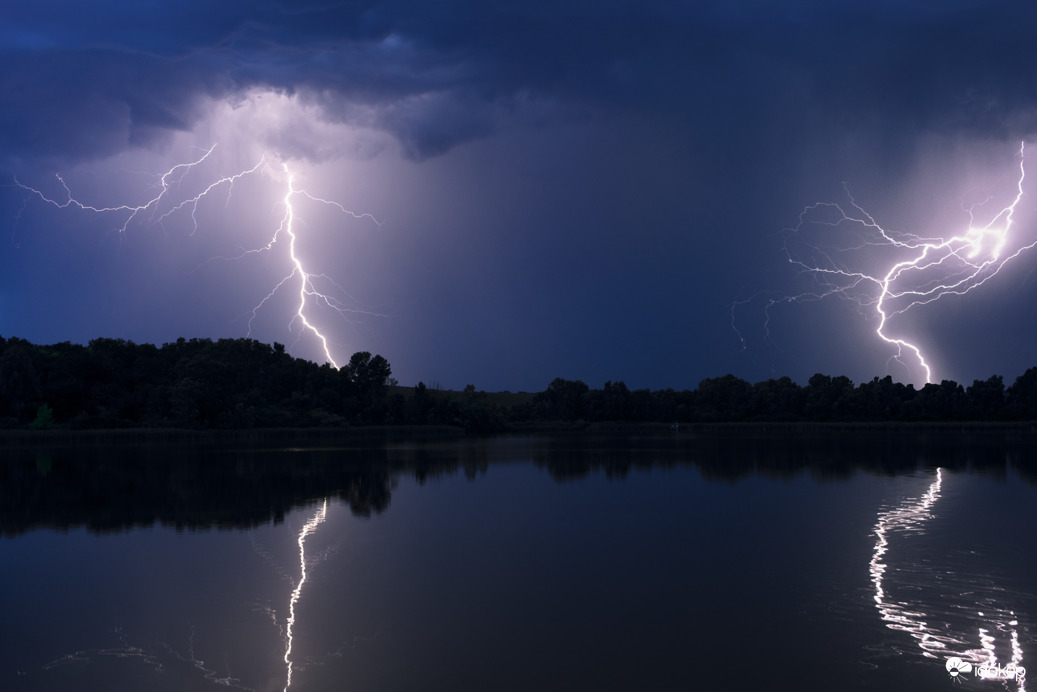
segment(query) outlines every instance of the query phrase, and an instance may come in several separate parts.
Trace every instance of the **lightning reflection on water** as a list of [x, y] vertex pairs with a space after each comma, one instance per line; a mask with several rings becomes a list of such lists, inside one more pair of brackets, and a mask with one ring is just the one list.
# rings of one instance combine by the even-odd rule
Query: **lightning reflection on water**
[[[970, 603], [953, 602], [942, 612], [919, 603], [893, 600], [887, 592], [895, 580], [908, 581], [906, 574], [913, 571], [912, 565], [890, 565], [890, 547], [894, 537], [922, 536], [934, 516], [933, 509], [940, 498], [944, 480], [942, 471], [939, 467], [926, 492], [919, 497], [905, 499], [897, 505], [879, 512], [873, 531], [876, 539], [869, 567], [876, 609], [887, 628], [908, 634], [919, 648], [923, 657], [933, 659], [955, 657], [977, 665], [977, 675], [985, 678], [984, 671], [995, 670], [998, 664], [994, 631], [1009, 639], [1011, 669], [1023, 671], [1016, 681], [1018, 691], [1025, 692], [1025, 670], [1022, 666], [1023, 654], [1018, 632], [1019, 622], [1014, 611], [1001, 608], [984, 595], [983, 591], [1000, 592], [1004, 591], [991, 583], [988, 589], [975, 575], [955, 579], [955, 574], [943, 580], [941, 598], [959, 601], [965, 596]], [[957, 631], [947, 620], [962, 610], [969, 612], [969, 620], [979, 619], [978, 635], [979, 647], [970, 647], [970, 636]], [[968, 582], [968, 590], [952, 589], [953, 581]], [[911, 584], [916, 590], [919, 584]]]
[[296, 606], [301, 595], [302, 589], [307, 579], [307, 561], [305, 551], [306, 540], [327, 517], [327, 500], [325, 499], [320, 508], [302, 528], [297, 539], [299, 550], [300, 576], [291, 594], [289, 602], [289, 612], [285, 629], [285, 647], [284, 660], [286, 667], [286, 683], [283, 689], [287, 692], [292, 683], [293, 667], [292, 653], [294, 637], [294, 627], [296, 619]]

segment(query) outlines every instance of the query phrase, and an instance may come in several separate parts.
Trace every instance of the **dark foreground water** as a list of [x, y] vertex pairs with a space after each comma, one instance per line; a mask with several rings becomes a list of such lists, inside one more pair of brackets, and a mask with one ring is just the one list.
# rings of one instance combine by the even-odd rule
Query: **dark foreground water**
[[1037, 491], [1032, 434], [889, 433], [880, 431], [792, 434], [743, 431], [649, 437], [540, 437], [307, 445], [139, 446], [5, 449], [0, 471], [0, 690], [468, 690], [1026, 690], [1021, 673], [1037, 654]]

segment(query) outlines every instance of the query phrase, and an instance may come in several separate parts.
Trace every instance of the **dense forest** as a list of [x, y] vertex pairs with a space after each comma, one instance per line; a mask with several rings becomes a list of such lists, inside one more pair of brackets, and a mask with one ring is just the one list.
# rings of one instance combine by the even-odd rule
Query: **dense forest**
[[0, 428], [73, 429], [150, 428], [220, 429], [342, 427], [361, 425], [452, 425], [474, 432], [492, 432], [523, 424], [559, 422], [613, 422], [712, 423], [734, 421], [1002, 421], [1037, 419], [1037, 367], [1028, 370], [1007, 387], [999, 375], [964, 386], [949, 380], [919, 388], [894, 382], [889, 376], [856, 385], [846, 377], [815, 374], [804, 387], [785, 377], [752, 384], [732, 375], [703, 380], [695, 390], [631, 390], [622, 382], [607, 382], [597, 390], [578, 380], [554, 379], [543, 392], [532, 394], [487, 394], [470, 385], [462, 392], [442, 391], [419, 382], [416, 387], [398, 387], [386, 358], [359, 351], [340, 369], [291, 357], [282, 344], [267, 345], [251, 339], [181, 339], [160, 347], [117, 339], [96, 339], [87, 344], [35, 345], [19, 338], [0, 339]]

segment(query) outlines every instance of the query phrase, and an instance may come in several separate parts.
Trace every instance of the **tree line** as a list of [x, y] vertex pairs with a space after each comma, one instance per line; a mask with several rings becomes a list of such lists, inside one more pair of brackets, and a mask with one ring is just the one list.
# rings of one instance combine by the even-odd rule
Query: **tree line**
[[118, 339], [95, 339], [85, 346], [66, 342], [42, 347], [18, 338], [0, 339], [0, 428], [72, 428], [76, 429], [141, 427], [207, 429], [338, 427], [357, 425], [451, 425], [473, 432], [496, 432], [521, 423], [631, 422], [700, 423], [767, 421], [1004, 421], [1037, 419], [1037, 367], [1028, 370], [1007, 387], [999, 374], [966, 386], [947, 380], [917, 388], [894, 381], [888, 376], [855, 385], [848, 377], [814, 374], [804, 387], [786, 377], [751, 383], [731, 375], [703, 380], [695, 390], [631, 390], [620, 380], [594, 390], [582, 381], [556, 378], [542, 392], [526, 395], [486, 394], [469, 385], [461, 392], [443, 391], [420, 382], [414, 387], [398, 387], [386, 358], [358, 351], [341, 370], [291, 357], [281, 344], [268, 345], [251, 339], [180, 339], [160, 347]]
[[392, 382], [390, 365], [383, 357], [365, 352], [355, 353], [341, 370], [292, 357], [281, 344], [268, 345], [251, 339], [181, 339], [159, 347], [118, 339], [94, 339], [85, 346], [67, 342], [39, 347], [19, 338], [0, 339], [0, 427], [65, 427], [75, 429], [143, 427], [222, 428], [339, 426], [382, 422], [386, 388]]

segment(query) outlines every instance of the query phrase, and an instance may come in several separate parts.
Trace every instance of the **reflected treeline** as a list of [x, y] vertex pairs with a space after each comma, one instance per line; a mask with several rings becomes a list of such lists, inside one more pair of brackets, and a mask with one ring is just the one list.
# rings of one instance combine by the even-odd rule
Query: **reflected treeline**
[[141, 447], [121, 446], [113, 447], [6, 449], [0, 469], [0, 532], [8, 536], [39, 527], [65, 529], [82, 526], [97, 533], [163, 523], [180, 529], [247, 528], [268, 522], [280, 522], [291, 508], [320, 497], [337, 497], [347, 502], [355, 514], [365, 516], [384, 511], [389, 505], [393, 472], [384, 449], [372, 448], [334, 451], [242, 449], [192, 446]]
[[859, 472], [889, 475], [938, 466], [957, 471], [975, 471], [1003, 479], [1010, 467], [1030, 483], [1037, 483], [1037, 433], [1009, 428], [886, 427], [852, 426], [847, 427], [750, 425], [722, 427], [689, 434], [681, 433], [665, 437], [633, 437], [622, 447], [612, 446], [610, 437], [575, 436], [547, 438], [545, 448], [534, 451], [533, 460], [559, 481], [576, 480], [600, 471], [611, 478], [623, 478], [632, 471], [692, 465], [707, 480], [733, 482], [755, 475], [788, 480], [804, 472], [821, 481], [834, 481], [850, 477]]
[[819, 480], [839, 480], [860, 472], [889, 475], [933, 467], [1005, 477], [1010, 468], [1031, 483], [1037, 483], [1037, 449], [1031, 432], [1011, 428], [967, 429], [812, 428], [803, 429], [756, 426], [737, 426], [667, 435], [559, 435], [536, 437], [459, 438], [402, 443], [390, 440], [353, 441], [339, 445], [324, 439], [322, 447], [277, 445], [261, 448], [223, 444], [130, 445], [54, 448], [6, 448], [0, 468], [0, 533], [8, 537], [39, 528], [84, 528], [98, 533], [161, 524], [183, 529], [246, 528], [280, 520], [293, 508], [320, 498], [340, 498], [358, 517], [375, 515], [388, 509], [393, 488], [402, 476], [422, 483], [461, 472], [473, 480], [494, 464], [531, 462], [558, 481], [575, 481], [597, 473], [621, 480], [633, 472], [681, 467], [695, 469], [707, 480], [733, 482], [755, 475], [788, 480], [804, 472]]

